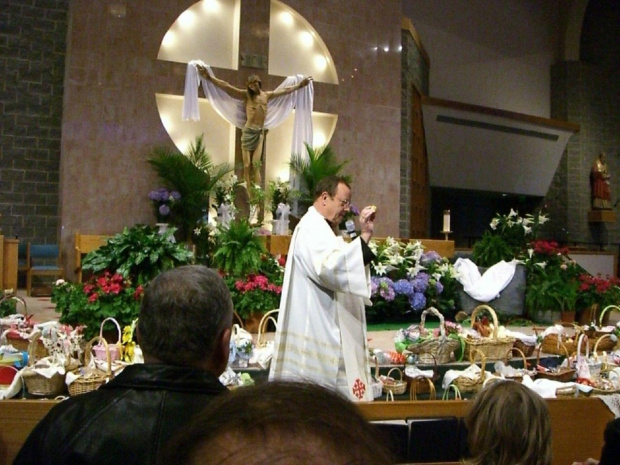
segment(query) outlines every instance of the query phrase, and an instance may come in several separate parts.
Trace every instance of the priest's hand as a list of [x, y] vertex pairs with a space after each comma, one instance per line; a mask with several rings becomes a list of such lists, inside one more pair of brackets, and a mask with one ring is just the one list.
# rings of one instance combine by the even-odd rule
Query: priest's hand
[[364, 241], [368, 243], [372, 236], [374, 231], [374, 222], [376, 214], [376, 206], [367, 206], [360, 212], [359, 219], [360, 228], [361, 232], [360, 235]]

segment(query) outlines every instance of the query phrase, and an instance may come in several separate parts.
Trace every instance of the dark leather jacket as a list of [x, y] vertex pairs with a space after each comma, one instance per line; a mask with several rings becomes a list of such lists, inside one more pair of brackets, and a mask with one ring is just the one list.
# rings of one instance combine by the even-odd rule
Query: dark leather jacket
[[159, 364], [137, 364], [128, 367], [114, 379], [96, 391], [69, 398], [55, 406], [34, 429], [16, 457], [14, 464], [154, 464], [161, 449], [177, 430], [187, 424], [194, 414], [200, 412], [213, 397], [228, 391], [214, 375], [197, 369]]

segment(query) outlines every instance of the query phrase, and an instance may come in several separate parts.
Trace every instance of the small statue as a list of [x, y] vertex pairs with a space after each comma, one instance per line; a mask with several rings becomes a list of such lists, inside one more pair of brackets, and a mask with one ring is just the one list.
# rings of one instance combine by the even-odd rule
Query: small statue
[[218, 208], [218, 220], [222, 226], [227, 227], [234, 218], [234, 212], [235, 214], [234, 207], [230, 204], [226, 203], [222, 203]]
[[592, 203], [592, 208], [600, 210], [603, 209], [612, 209], [611, 201], [610, 176], [607, 165], [605, 152], [601, 152], [593, 164], [591, 169], [590, 176]]
[[279, 235], [287, 235], [289, 227], [289, 216], [291, 208], [288, 204], [279, 203], [276, 212], [276, 218], [273, 223], [274, 223], [274, 234]]

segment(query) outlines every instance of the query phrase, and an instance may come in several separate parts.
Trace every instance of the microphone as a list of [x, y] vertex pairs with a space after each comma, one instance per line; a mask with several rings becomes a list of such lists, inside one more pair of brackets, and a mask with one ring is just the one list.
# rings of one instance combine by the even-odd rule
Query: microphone
[[351, 239], [354, 239], [357, 235], [355, 227], [355, 223], [354, 221], [350, 219], [345, 222], [345, 226], [347, 234], [348, 234]]

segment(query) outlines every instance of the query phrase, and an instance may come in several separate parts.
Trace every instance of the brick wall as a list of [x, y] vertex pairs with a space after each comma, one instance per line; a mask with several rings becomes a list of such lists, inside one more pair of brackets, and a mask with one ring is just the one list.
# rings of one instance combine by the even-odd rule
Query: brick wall
[[424, 96], [429, 95], [429, 67], [411, 34], [408, 30], [403, 30], [401, 35], [402, 39], [401, 74], [401, 142], [400, 165], [400, 210], [399, 229], [400, 237], [408, 237], [410, 229], [411, 194], [410, 189], [411, 181], [412, 121], [412, 88], [414, 87]]
[[40, 243], [59, 242], [59, 168], [67, 21], [69, 0], [4, 0], [0, 9], [0, 195], [0, 224], [3, 234], [10, 237], [19, 236], [20, 240]]

